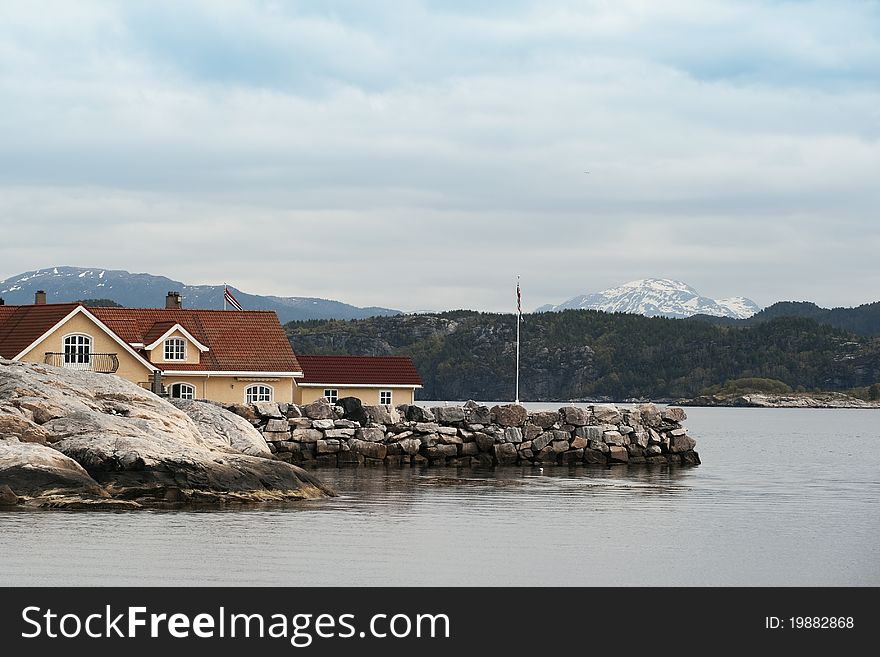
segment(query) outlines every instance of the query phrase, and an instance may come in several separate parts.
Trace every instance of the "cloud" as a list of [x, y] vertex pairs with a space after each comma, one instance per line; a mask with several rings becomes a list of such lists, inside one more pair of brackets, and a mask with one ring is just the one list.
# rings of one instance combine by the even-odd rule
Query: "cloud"
[[228, 280], [254, 292], [332, 297], [366, 306], [505, 309], [511, 279], [521, 272], [533, 307], [647, 275], [682, 278], [708, 296], [745, 295], [767, 304], [782, 298], [811, 298], [831, 306], [875, 300], [879, 274], [869, 253], [879, 242], [875, 219], [880, 165], [880, 39], [874, 30], [880, 11], [874, 2], [655, 2], [620, 2], [460, 3], [433, 2], [321, 3], [230, 2], [121, 4], [28, 3], [0, 8], [0, 141], [0, 278], [40, 266], [72, 264], [152, 271], [192, 282]]

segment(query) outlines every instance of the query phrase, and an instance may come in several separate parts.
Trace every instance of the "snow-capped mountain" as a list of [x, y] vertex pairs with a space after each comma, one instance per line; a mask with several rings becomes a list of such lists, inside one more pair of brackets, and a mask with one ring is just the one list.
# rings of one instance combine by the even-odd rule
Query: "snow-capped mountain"
[[[109, 299], [128, 307], [163, 307], [167, 291], [178, 291], [182, 295], [185, 308], [223, 309], [223, 285], [189, 285], [161, 276], [100, 268], [54, 267], [18, 274], [0, 282], [0, 295], [8, 305], [29, 304], [34, 303], [34, 293], [38, 290], [46, 290], [48, 303], [57, 303], [88, 299]], [[361, 308], [336, 301], [314, 298], [265, 296], [245, 293], [230, 285], [230, 289], [245, 310], [274, 310], [282, 322], [310, 319], [357, 319], [372, 316], [401, 314], [396, 310], [373, 307]]]
[[684, 318], [699, 314], [742, 319], [750, 317], [762, 309], [754, 302], [746, 297], [735, 297], [717, 300], [702, 296], [694, 289], [682, 282], [666, 279], [644, 279], [628, 282], [621, 286], [596, 293], [577, 296], [559, 305], [548, 305], [538, 308], [536, 312], [549, 312], [570, 309], [592, 309], [610, 312], [618, 312], [675, 318]]

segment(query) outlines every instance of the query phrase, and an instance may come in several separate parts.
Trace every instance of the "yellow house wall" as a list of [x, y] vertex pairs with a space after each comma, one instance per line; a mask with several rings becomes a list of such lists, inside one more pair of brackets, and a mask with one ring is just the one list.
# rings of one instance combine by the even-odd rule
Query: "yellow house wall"
[[38, 344], [27, 354], [20, 359], [24, 362], [37, 363], [44, 363], [45, 352], [60, 353], [64, 351], [63, 340], [65, 336], [74, 333], [86, 334], [92, 338], [92, 353], [115, 353], [119, 361], [119, 367], [116, 374], [121, 377], [138, 384], [148, 384], [150, 377], [150, 371], [119, 344], [109, 336], [90, 319], [82, 314], [78, 314], [69, 320]]
[[245, 403], [245, 389], [251, 385], [260, 384], [272, 387], [274, 391], [274, 401], [281, 403], [292, 403], [294, 384], [292, 378], [241, 381], [232, 376], [218, 376], [213, 374], [209, 377], [203, 376], [187, 376], [163, 375], [163, 384], [169, 392], [172, 385], [176, 383], [185, 383], [195, 386], [195, 399], [206, 399], [226, 404], [239, 403]]
[[[364, 405], [379, 405], [379, 392], [386, 389], [392, 392], [392, 405], [414, 404], [414, 388], [390, 388], [386, 387], [364, 388], [349, 388], [330, 386], [327, 387], [335, 387], [338, 391], [339, 398], [348, 397], [355, 397], [361, 400]], [[324, 388], [302, 387], [297, 387], [295, 393], [295, 403], [302, 404], [308, 404], [323, 398]]]
[[165, 362], [175, 363], [198, 364], [200, 360], [201, 353], [198, 348], [179, 331], [175, 331], [165, 339], [176, 337], [181, 338], [186, 342], [186, 359], [182, 361], [165, 361], [164, 356], [164, 339], [156, 348], [149, 352], [149, 360], [154, 363], [167, 363]]

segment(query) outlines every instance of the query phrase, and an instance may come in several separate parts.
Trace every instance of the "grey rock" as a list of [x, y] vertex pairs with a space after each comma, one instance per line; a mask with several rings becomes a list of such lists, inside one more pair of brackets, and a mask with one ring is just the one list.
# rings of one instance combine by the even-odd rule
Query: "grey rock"
[[291, 434], [291, 439], [297, 441], [305, 443], [315, 443], [324, 436], [321, 431], [314, 429], [295, 429]]
[[0, 440], [0, 481], [21, 495], [32, 496], [70, 493], [101, 497], [108, 497], [107, 493], [88, 473], [80, 464], [53, 448], [41, 444], [14, 440]]
[[553, 432], [546, 432], [541, 434], [532, 440], [532, 447], [533, 451], [539, 452], [552, 442], [554, 438]]
[[649, 443], [648, 431], [640, 430], [635, 432], [630, 437], [632, 442], [645, 449]]
[[463, 444], [463, 439], [457, 435], [451, 435], [449, 434], [439, 433], [438, 443], [442, 444], [451, 445], [459, 445]]
[[606, 457], [604, 452], [602, 451], [591, 449], [585, 449], [584, 451], [583, 458], [585, 463], [597, 465], [606, 463]]
[[399, 442], [399, 444], [403, 452], [410, 455], [414, 455], [418, 453], [419, 449], [421, 446], [421, 441], [417, 439], [411, 438], [407, 438]]
[[454, 427], [440, 426], [436, 432], [442, 435], [454, 435], [452, 436], [458, 435], [458, 429]]
[[598, 451], [604, 454], [608, 453], [609, 449], [609, 445], [602, 440], [588, 440], [588, 448], [591, 450]]
[[288, 420], [288, 424], [292, 430], [297, 429], [305, 429], [312, 428], [312, 421], [307, 418], [292, 418]]
[[439, 424], [432, 422], [426, 423], [416, 423], [414, 428], [417, 432], [422, 433], [437, 433], [440, 428]]
[[608, 456], [609, 463], [628, 463], [629, 459], [629, 455], [627, 449], [621, 446], [610, 446]]
[[464, 405], [465, 417], [466, 421], [470, 424], [479, 424], [486, 425], [491, 423], [491, 411], [487, 406], [481, 405], [471, 400]]
[[19, 497], [15, 493], [7, 484], [0, 484], [0, 507], [9, 507], [18, 505], [20, 501]]
[[316, 444], [316, 451], [318, 455], [322, 454], [335, 453], [340, 451], [340, 441], [337, 439], [332, 439], [328, 440], [319, 440]]
[[660, 411], [655, 404], [650, 403], [648, 404], [642, 404], [637, 407], [640, 413], [642, 424], [648, 427], [653, 427], [655, 428], [659, 426], [661, 422], [661, 416]]
[[316, 429], [324, 430], [333, 429], [335, 426], [335, 420], [327, 418], [329, 419], [318, 419], [312, 420], [312, 427]]
[[405, 416], [408, 421], [420, 423], [425, 423], [434, 422], [436, 418], [430, 410], [422, 407], [413, 405], [408, 407]]
[[445, 423], [449, 424], [459, 422], [463, 422], [465, 419], [465, 411], [463, 407], [450, 405], [450, 406], [435, 407], [431, 409], [438, 423]]
[[518, 456], [517, 450], [513, 444], [509, 443], [501, 443], [494, 446], [494, 455], [499, 464], [511, 464], [516, 463]]
[[285, 416], [281, 412], [277, 403], [273, 402], [257, 402], [252, 405], [257, 415], [263, 418], [281, 419]]
[[349, 450], [355, 454], [359, 454], [365, 457], [380, 460], [384, 459], [387, 454], [387, 447], [380, 443], [353, 439], [348, 442]]
[[592, 409], [593, 415], [600, 424], [603, 423], [619, 425], [621, 420], [621, 415], [619, 409], [613, 405], [595, 405]]
[[367, 427], [367, 428], [356, 429], [356, 436], [359, 440], [369, 442], [379, 442], [384, 440], [385, 435], [382, 429], [377, 427]]
[[528, 418], [528, 414], [526, 410], [523, 406], [515, 404], [510, 404], [506, 405], [498, 405], [491, 408], [491, 421], [503, 427], [522, 427], [526, 422]]
[[521, 429], [517, 427], [507, 427], [504, 431], [504, 441], [508, 443], [521, 443], [523, 440], [523, 434]]
[[686, 435], [676, 435], [671, 437], [670, 441], [669, 450], [672, 453], [680, 453], [692, 451], [696, 445], [696, 441], [688, 436]]
[[653, 444], [648, 446], [645, 451], [648, 456], [656, 456], [661, 455], [662, 451], [659, 444]]
[[624, 446], [624, 439], [621, 433], [617, 431], [606, 431], [603, 435], [603, 439], [608, 445]]
[[479, 448], [476, 442], [469, 442], [462, 445], [460, 451], [462, 456], [476, 456], [479, 452]]
[[[289, 422], [285, 419], [270, 419], [267, 423], [264, 431], [269, 433], [284, 432], [289, 432]], [[179, 408], [181, 408], [180, 403], [183, 400], [170, 400]], [[185, 408], [181, 409], [185, 411]]]
[[364, 410], [362, 401], [358, 398], [349, 396], [338, 399], [335, 405], [342, 409], [342, 419], [356, 422], [363, 426], [369, 422], [369, 418]]
[[570, 446], [568, 440], [559, 440], [551, 442], [552, 449], [557, 453], [561, 453], [567, 451]]
[[377, 424], [388, 425], [398, 424], [401, 420], [400, 414], [395, 408], [384, 405], [370, 405], [363, 408], [370, 421]]
[[581, 449], [587, 447], [588, 443], [587, 439], [580, 437], [575, 437], [571, 443], [571, 448], [576, 450]]
[[598, 426], [588, 426], [584, 427], [578, 427], [573, 434], [577, 437], [582, 437], [589, 441], [590, 440], [601, 440], [603, 436], [604, 432], [603, 428]]
[[494, 437], [485, 433], [477, 432], [474, 436], [476, 444], [481, 452], [490, 452], [496, 441]]
[[[222, 448], [229, 447], [244, 454], [268, 458], [272, 455], [263, 437], [247, 420], [215, 404], [190, 400], [173, 400], [173, 405], [192, 419], [207, 444]], [[269, 423], [278, 422], [282, 433], [289, 439], [287, 420], [269, 420]]]
[[356, 432], [355, 429], [329, 429], [323, 432], [326, 439], [345, 439], [349, 438], [354, 437]]
[[560, 408], [559, 413], [562, 417], [565, 423], [575, 426], [585, 426], [588, 424], [590, 417], [590, 413], [583, 409], [571, 406]]
[[530, 416], [530, 422], [534, 425], [544, 430], [554, 428], [560, 421], [560, 415], [558, 412], [546, 411], [532, 413]]
[[427, 448], [427, 454], [428, 458], [434, 460], [443, 458], [454, 457], [458, 456], [458, 448], [454, 445], [449, 445], [440, 444]]
[[540, 435], [544, 430], [540, 426], [531, 423], [527, 423], [523, 430], [523, 435], [525, 440], [532, 440], [536, 437]]
[[312, 420], [330, 420], [334, 419], [334, 414], [332, 406], [324, 400], [320, 399], [310, 404], [302, 406], [301, 409], [305, 416]]
[[661, 418], [666, 421], [678, 423], [685, 421], [687, 418], [686, 412], [681, 407], [667, 407], [661, 411]]

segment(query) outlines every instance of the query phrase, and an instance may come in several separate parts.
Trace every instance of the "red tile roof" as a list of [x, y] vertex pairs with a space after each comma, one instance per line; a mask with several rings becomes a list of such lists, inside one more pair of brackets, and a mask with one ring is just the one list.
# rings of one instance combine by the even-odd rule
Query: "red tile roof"
[[[127, 344], [145, 343], [148, 336], [159, 337], [173, 325], [179, 324], [210, 350], [201, 353], [199, 365], [173, 364], [155, 364], [158, 369], [201, 371], [284, 372], [300, 372], [301, 368], [275, 313], [270, 311], [232, 311], [185, 309], [142, 309], [96, 307], [87, 309]], [[72, 303], [19, 306], [0, 306], [0, 357], [13, 358], [35, 341], [81, 304]]]
[[275, 313], [271, 311], [233, 311], [190, 309], [141, 309], [102, 307], [88, 310], [109, 326], [121, 319], [133, 321], [138, 327], [144, 343], [155, 340], [175, 324], [179, 324], [210, 351], [202, 352], [199, 365], [173, 364], [157, 364], [158, 368], [170, 370], [272, 372], [300, 372], [301, 368]]
[[4, 310], [0, 317], [0, 356], [10, 359], [15, 357], [75, 309], [80, 304], [70, 303], [68, 304], [54, 304], [19, 306], [1, 306]]
[[380, 385], [422, 386], [422, 381], [410, 357], [374, 356], [341, 356], [299, 355], [298, 359], [303, 368], [304, 376], [298, 383], [336, 385]]

